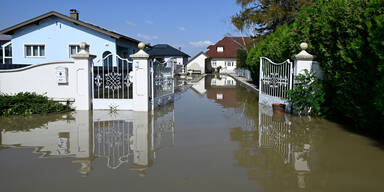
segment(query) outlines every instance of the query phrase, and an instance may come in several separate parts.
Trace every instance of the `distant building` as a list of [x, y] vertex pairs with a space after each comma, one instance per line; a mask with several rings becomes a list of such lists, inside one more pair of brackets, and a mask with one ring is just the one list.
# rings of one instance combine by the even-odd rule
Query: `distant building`
[[57, 61], [61, 61], [72, 60], [71, 55], [75, 54], [79, 52], [79, 43], [84, 41], [90, 45], [89, 50], [90, 53], [96, 55], [98, 59], [102, 58], [112, 53], [118, 55], [123, 58], [129, 58], [129, 55], [136, 52], [139, 41], [135, 39], [126, 36], [103, 28], [89, 23], [84, 22], [79, 20], [79, 14], [78, 10], [70, 9], [70, 16], [68, 16], [52, 11], [0, 31], [0, 34], [12, 35], [10, 42], [3, 45], [1, 49], [12, 49], [12, 55], [4, 57], [2, 62], [17, 64], [33, 64]]
[[163, 61], [167, 61], [170, 59], [174, 59], [177, 65], [186, 65], [188, 61], [189, 55], [185, 53], [180, 50], [173, 47], [167, 44], [159, 44], [155, 45], [146, 49], [146, 52], [152, 57], [157, 58], [161, 58], [165, 60]]
[[201, 52], [198, 54], [189, 61], [186, 66], [186, 71], [189, 73], [193, 73], [204, 74], [206, 71], [205, 65], [207, 57], [207, 55], [203, 52]]
[[208, 47], [208, 51], [206, 53], [210, 60], [211, 67], [214, 69], [221, 67], [220, 72], [221, 73], [233, 73], [236, 68], [236, 59], [237, 49], [242, 48], [244, 48], [249, 41], [250, 41], [250, 37], [224, 37], [223, 39], [219, 41], [215, 44]]

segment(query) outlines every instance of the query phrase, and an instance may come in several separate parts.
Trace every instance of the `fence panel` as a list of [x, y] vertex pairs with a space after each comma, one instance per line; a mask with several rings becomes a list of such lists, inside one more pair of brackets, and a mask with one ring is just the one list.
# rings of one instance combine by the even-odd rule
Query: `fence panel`
[[289, 59], [281, 63], [274, 63], [269, 59], [264, 57], [260, 57], [260, 91], [264, 94], [275, 97], [286, 99], [287, 95], [286, 90], [292, 89], [293, 77], [293, 66]]

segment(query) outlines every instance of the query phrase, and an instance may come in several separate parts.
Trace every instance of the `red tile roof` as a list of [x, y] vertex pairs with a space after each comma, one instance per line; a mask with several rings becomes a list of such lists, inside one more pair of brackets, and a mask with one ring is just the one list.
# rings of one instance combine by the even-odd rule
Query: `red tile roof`
[[[236, 50], [241, 47], [243, 46], [250, 41], [250, 38], [248, 37], [224, 37], [223, 39], [219, 41], [214, 45], [212, 45], [208, 46], [208, 50], [206, 53], [207, 56], [213, 58], [236, 58]], [[217, 47], [223, 47], [223, 52], [217, 52]], [[245, 40], [245, 44], [244, 42]]]

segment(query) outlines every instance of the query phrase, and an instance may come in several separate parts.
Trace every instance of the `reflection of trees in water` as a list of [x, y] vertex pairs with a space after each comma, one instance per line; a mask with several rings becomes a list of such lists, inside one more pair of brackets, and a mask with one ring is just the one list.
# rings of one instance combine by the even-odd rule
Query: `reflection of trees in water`
[[68, 113], [64, 113], [54, 114], [42, 115], [20, 116], [8, 117], [4, 118], [0, 118], [0, 131], [28, 131], [31, 129], [33, 129], [47, 127], [48, 123], [57, 121], [62, 120], [72, 121], [75, 120], [72, 115], [72, 112]]
[[[259, 121], [253, 130], [246, 127], [240, 126], [232, 129], [230, 135], [232, 141], [239, 142], [240, 146], [238, 150], [234, 151], [234, 155], [237, 162], [235, 166], [246, 168], [248, 169], [248, 179], [256, 181], [268, 189], [288, 191], [294, 191], [298, 189], [306, 189], [311, 181], [309, 175], [311, 167], [313, 140], [316, 136], [316, 129], [309, 126], [314, 124], [312, 120], [308, 118], [292, 117], [287, 115], [277, 116], [273, 116], [271, 112], [265, 112], [262, 110], [258, 110], [260, 114], [255, 118], [254, 112], [247, 116]], [[244, 111], [247, 115], [247, 108], [245, 103]]]

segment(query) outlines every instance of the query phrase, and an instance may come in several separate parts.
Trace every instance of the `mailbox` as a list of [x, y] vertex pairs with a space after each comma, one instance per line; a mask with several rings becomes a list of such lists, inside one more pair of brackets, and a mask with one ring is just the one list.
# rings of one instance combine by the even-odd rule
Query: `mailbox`
[[68, 68], [62, 67], [57, 67], [56, 70], [56, 75], [57, 83], [60, 84], [64, 84], [68, 83]]

